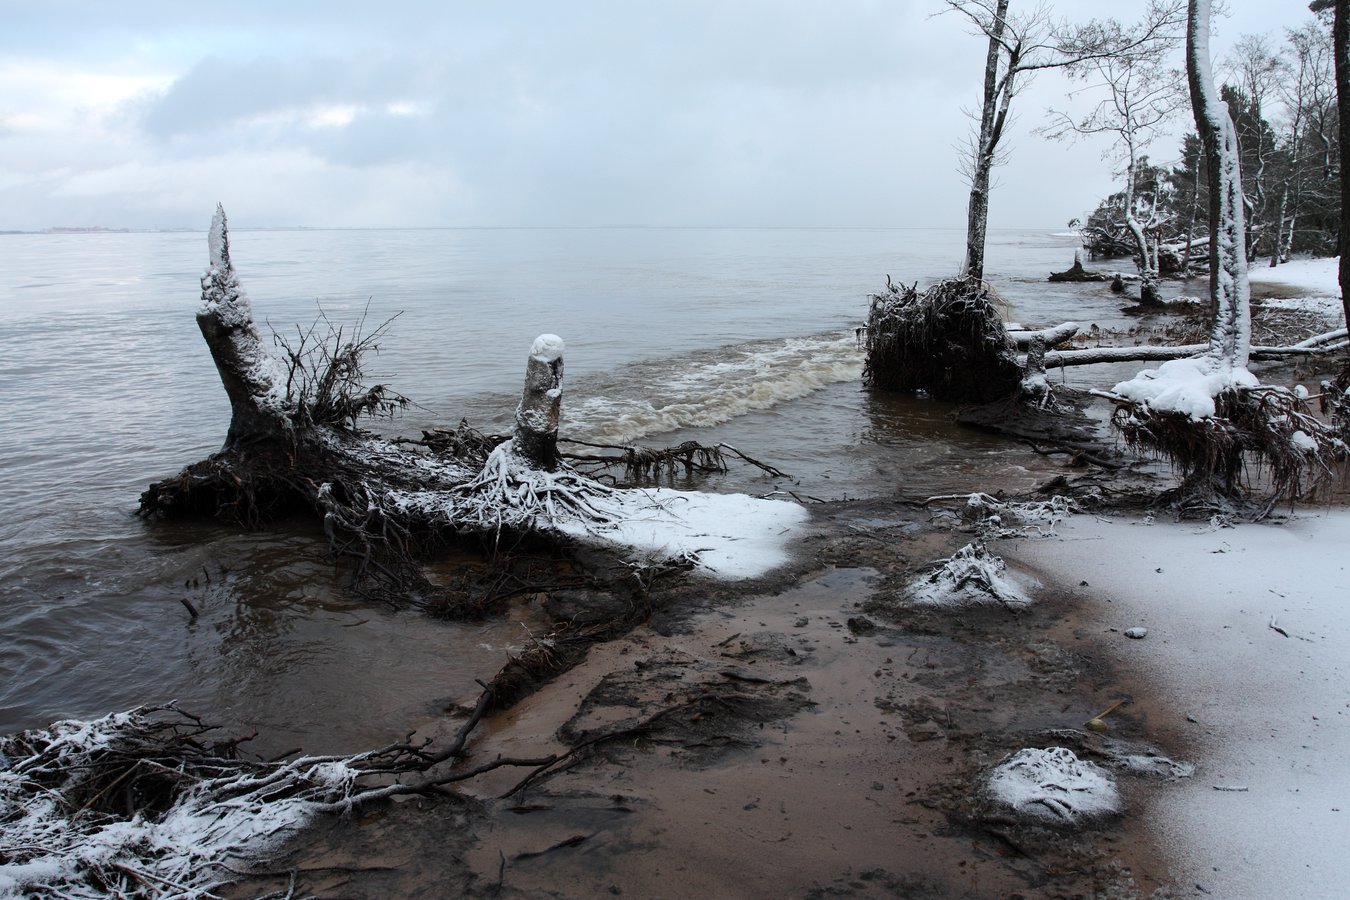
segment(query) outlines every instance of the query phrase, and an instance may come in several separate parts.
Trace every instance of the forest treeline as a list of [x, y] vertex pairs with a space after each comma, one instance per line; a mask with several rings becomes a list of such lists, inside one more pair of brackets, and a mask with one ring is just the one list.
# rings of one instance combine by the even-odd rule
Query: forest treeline
[[[1238, 134], [1246, 221], [1246, 250], [1251, 264], [1279, 265], [1295, 254], [1336, 255], [1341, 247], [1340, 151], [1331, 18], [1328, 11], [1287, 32], [1279, 42], [1266, 35], [1244, 35], [1219, 67], [1221, 93]], [[1208, 191], [1204, 155], [1199, 137], [1193, 131], [1183, 137], [1175, 163], [1154, 164], [1143, 152], [1124, 160], [1123, 188], [1103, 200], [1085, 222], [1069, 222], [1081, 231], [1086, 249], [1096, 258], [1139, 257], [1139, 242], [1131, 230], [1131, 220], [1142, 228], [1156, 253], [1157, 274], [1187, 274], [1206, 263]]]

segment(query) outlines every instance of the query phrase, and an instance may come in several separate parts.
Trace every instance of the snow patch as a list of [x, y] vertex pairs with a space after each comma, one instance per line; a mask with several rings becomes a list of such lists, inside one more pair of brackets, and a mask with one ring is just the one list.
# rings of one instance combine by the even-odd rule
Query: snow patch
[[[1345, 675], [1350, 669], [1350, 619], [1347, 615], [1346, 547], [1350, 545], [1350, 509], [1333, 510], [1220, 530], [1160, 519], [1141, 529], [1136, 518], [1075, 517], [1061, 525], [1061, 539], [1020, 543], [1005, 551], [1039, 570], [1056, 572], [1066, 585], [1089, 581], [1095, 608], [1122, 625], [1142, 621], [1165, 639], [1119, 645], [1121, 662], [1157, 686], [1159, 706], [1186, 732], [1204, 777], [1183, 778], [1155, 800], [1155, 821], [1177, 884], [1201, 880], [1214, 897], [1333, 897], [1345, 895], [1345, 850], [1350, 840], [1350, 700]], [[1215, 789], [1243, 785], [1245, 792]]]
[[[1339, 283], [1339, 257], [1293, 260], [1274, 268], [1260, 266], [1249, 269], [1249, 281], [1253, 284], [1277, 284], [1290, 286], [1307, 291], [1310, 295], [1335, 298], [1339, 301], [1341, 291]], [[1266, 300], [1262, 303], [1271, 304], [1272, 300]]]
[[1296, 430], [1290, 436], [1289, 440], [1295, 447], [1306, 452], [1316, 452], [1319, 448], [1318, 442], [1302, 430]]
[[1332, 325], [1341, 324], [1343, 320], [1343, 307], [1339, 298], [1315, 296], [1291, 298], [1269, 298], [1261, 300], [1260, 304], [1263, 308], [1312, 313], [1322, 318]]
[[1259, 383], [1256, 377], [1244, 367], [1234, 367], [1208, 356], [1169, 360], [1155, 369], [1145, 369], [1129, 380], [1117, 383], [1111, 391], [1122, 397], [1146, 405], [1153, 412], [1178, 412], [1197, 420], [1215, 416], [1214, 398], [1225, 390], [1256, 387]]
[[554, 334], [542, 334], [535, 338], [530, 350], [530, 355], [543, 362], [551, 363], [563, 357], [565, 349], [565, 344], [562, 338]]
[[720, 579], [756, 578], [789, 561], [787, 542], [808, 518], [806, 510], [794, 502], [756, 498], [740, 494], [714, 494], [659, 488], [616, 490], [593, 499], [591, 505], [610, 520], [599, 523], [575, 519], [556, 522], [558, 530], [576, 537], [629, 548], [653, 560], [697, 559], [697, 568]]
[[1121, 800], [1113, 779], [1103, 770], [1090, 762], [1080, 760], [1072, 750], [1062, 747], [1042, 748], [1027, 748], [1019, 751], [995, 767], [988, 781], [988, 791], [995, 801], [1009, 807], [1018, 814], [1038, 821], [1056, 824], [1073, 824], [1120, 813]]

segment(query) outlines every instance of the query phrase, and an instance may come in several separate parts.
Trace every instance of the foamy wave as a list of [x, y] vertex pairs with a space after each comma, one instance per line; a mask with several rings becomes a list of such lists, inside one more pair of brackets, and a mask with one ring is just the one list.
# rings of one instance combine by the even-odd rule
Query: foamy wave
[[680, 357], [641, 370], [638, 384], [624, 383], [626, 397], [596, 396], [579, 401], [574, 394], [567, 409], [568, 430], [591, 441], [624, 444], [648, 435], [684, 428], [716, 426], [736, 417], [802, 397], [832, 384], [856, 380], [862, 375], [863, 355], [851, 333], [725, 347], [703, 357]]

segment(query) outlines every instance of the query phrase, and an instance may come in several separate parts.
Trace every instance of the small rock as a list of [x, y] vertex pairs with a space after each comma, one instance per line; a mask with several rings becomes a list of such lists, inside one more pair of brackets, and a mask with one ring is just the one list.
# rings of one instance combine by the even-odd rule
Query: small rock
[[847, 626], [852, 633], [857, 634], [869, 634], [875, 632], [877, 628], [876, 623], [864, 616], [852, 617], [847, 620]]
[[1128, 638], [1139, 640], [1146, 637], [1149, 629], [1138, 626], [1129, 628], [1124, 631], [1124, 635]]
[[924, 742], [942, 738], [944, 734], [943, 729], [935, 722], [930, 720], [906, 729], [907, 736], [913, 743]]

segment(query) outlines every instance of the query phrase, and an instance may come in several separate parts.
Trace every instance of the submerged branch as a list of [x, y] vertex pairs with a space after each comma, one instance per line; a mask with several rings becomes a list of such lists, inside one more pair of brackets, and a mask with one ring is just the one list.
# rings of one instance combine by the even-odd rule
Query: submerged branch
[[781, 478], [790, 476], [773, 466], [764, 463], [723, 442], [713, 445], [706, 445], [691, 440], [672, 447], [652, 448], [621, 444], [594, 443], [576, 439], [560, 438], [560, 442], [593, 449], [616, 451], [611, 454], [561, 453], [562, 457], [575, 462], [606, 467], [620, 465], [625, 466], [625, 479], [632, 482], [657, 479], [662, 474], [672, 475], [681, 467], [686, 476], [727, 472], [726, 454], [731, 455], [759, 469], [772, 477]]

